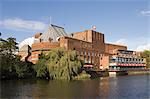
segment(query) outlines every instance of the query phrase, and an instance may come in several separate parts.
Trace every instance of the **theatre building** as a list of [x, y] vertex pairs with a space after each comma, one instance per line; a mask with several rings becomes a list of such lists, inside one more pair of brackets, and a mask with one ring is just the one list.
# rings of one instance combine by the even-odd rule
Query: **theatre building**
[[[29, 55], [30, 59], [29, 60], [35, 64], [38, 60], [41, 53], [41, 52], [45, 52], [45, 53], [54, 48], [62, 47], [63, 48], [67, 50], [76, 50], [78, 55], [87, 65], [84, 66], [91, 67], [95, 66], [101, 69], [115, 68], [116, 67], [111, 67], [110, 61], [112, 62], [111, 58], [115, 56], [113, 56], [116, 51], [123, 51], [121, 50], [127, 51], [127, 46], [112, 44], [105, 43], [105, 38], [103, 33], [98, 32], [94, 30], [87, 30], [80, 32], [76, 32], [69, 35], [65, 32], [64, 28], [54, 25], [52, 25], [48, 27], [47, 32], [46, 30], [43, 34], [41, 33], [36, 33], [34, 36], [35, 40], [31, 47], [31, 51], [25, 51], [32, 54], [21, 54], [24, 55]], [[145, 62], [144, 59], [142, 64]], [[24, 52], [19, 51], [22, 53]], [[26, 47], [25, 47], [26, 49], [28, 48]], [[133, 55], [132, 53], [131, 56]], [[128, 52], [127, 54], [129, 54]], [[140, 59], [139, 57], [138, 59]]]

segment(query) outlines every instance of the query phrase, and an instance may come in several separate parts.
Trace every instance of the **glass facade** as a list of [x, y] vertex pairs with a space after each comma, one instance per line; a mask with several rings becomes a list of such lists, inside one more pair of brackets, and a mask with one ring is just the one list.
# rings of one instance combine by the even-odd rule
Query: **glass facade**
[[112, 57], [110, 58], [110, 62], [109, 69], [112, 70], [140, 70], [145, 69], [145, 65], [146, 67], [145, 62], [143, 58], [134, 58], [120, 57]]

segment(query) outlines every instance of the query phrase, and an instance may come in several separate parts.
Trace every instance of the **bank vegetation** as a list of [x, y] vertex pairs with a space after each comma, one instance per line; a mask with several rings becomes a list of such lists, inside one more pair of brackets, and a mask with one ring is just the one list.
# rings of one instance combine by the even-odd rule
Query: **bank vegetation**
[[17, 44], [15, 38], [9, 37], [11, 38], [9, 38], [5, 40], [1, 38], [0, 39], [0, 79], [16, 79], [31, 78], [50, 79], [54, 80], [55, 79], [72, 80], [76, 77], [81, 78], [89, 78], [90, 76], [81, 70], [82, 67], [84, 63], [80, 59], [77, 54], [76, 51], [67, 51], [62, 48], [58, 48], [50, 50], [49, 53], [41, 53], [41, 54], [38, 61], [35, 65], [30, 62], [26, 61], [21, 61], [21, 57], [16, 54], [16, 53], [18, 50]]

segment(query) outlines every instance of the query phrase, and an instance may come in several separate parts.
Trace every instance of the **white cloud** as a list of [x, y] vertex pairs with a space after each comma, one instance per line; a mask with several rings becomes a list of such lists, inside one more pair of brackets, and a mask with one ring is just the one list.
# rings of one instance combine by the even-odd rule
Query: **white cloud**
[[140, 45], [134, 50], [139, 51], [150, 50], [150, 44], [146, 44], [144, 45]]
[[114, 43], [116, 44], [123, 45], [127, 45], [127, 40], [123, 38], [118, 40]]
[[47, 25], [42, 22], [38, 21], [24, 20], [19, 18], [15, 18], [13, 19], [8, 19], [0, 20], [0, 26], [6, 28], [15, 30], [30, 31], [44, 30], [46, 26]]
[[146, 10], [148, 11], [141, 11], [140, 14], [145, 16], [149, 16], [150, 14], [150, 10]]
[[20, 48], [25, 45], [29, 45], [31, 47], [34, 42], [35, 38], [34, 37], [30, 37], [24, 40], [20, 43], [19, 44], [19, 48]]

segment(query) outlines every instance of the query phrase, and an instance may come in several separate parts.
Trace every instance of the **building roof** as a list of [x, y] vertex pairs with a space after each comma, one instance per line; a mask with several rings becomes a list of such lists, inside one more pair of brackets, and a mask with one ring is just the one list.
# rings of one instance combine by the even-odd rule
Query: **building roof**
[[57, 41], [58, 37], [63, 36], [67, 36], [67, 34], [64, 29], [64, 28], [59, 26], [53, 25], [51, 24], [48, 28], [43, 34], [43, 36], [42, 34], [40, 38], [42, 42], [47, 42], [51, 39], [53, 42]]

